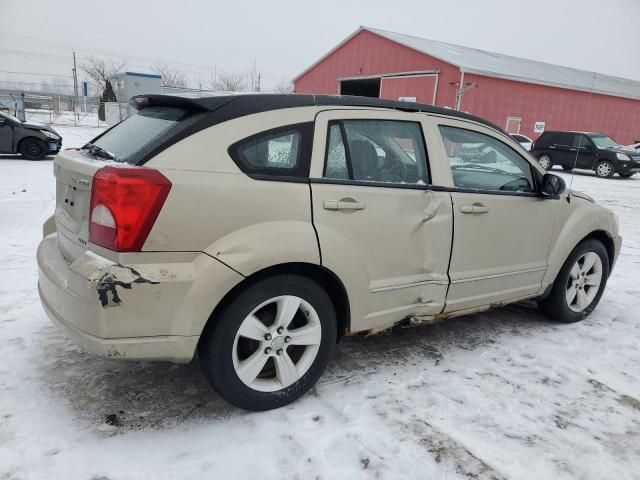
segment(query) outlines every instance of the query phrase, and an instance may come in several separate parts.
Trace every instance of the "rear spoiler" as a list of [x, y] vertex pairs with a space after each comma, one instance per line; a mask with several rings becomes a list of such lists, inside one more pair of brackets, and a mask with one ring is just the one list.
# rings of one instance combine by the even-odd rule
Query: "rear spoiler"
[[180, 108], [184, 108], [189, 110], [202, 112], [215, 110], [237, 99], [239, 95], [222, 95], [213, 97], [201, 98], [190, 98], [170, 95], [152, 94], [140, 95], [131, 97], [128, 104], [138, 111], [150, 106], [162, 106]]

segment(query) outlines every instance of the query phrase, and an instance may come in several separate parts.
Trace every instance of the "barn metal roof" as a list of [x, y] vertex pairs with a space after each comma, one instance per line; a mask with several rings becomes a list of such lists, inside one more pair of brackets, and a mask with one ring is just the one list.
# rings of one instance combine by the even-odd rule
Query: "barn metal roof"
[[456, 66], [464, 72], [550, 86], [580, 90], [636, 99], [640, 99], [640, 81], [628, 79], [527, 59], [482, 50], [369, 27], [361, 26], [358, 30], [333, 50], [328, 55], [359, 33], [365, 30]]

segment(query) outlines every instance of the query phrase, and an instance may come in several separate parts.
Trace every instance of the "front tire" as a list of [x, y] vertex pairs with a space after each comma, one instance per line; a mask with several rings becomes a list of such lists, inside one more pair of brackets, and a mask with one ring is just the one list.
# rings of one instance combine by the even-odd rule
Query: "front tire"
[[538, 157], [538, 162], [543, 169], [548, 171], [549, 170], [553, 167], [553, 163], [551, 158], [549, 155], [545, 154]]
[[611, 178], [614, 174], [614, 167], [612, 163], [608, 161], [604, 160], [597, 163], [594, 170], [597, 176], [601, 178]]
[[599, 302], [605, 288], [609, 273], [609, 259], [607, 251], [602, 242], [594, 239], [589, 239], [582, 242], [574, 249], [565, 262], [556, 279], [549, 295], [538, 303], [543, 312], [552, 319], [564, 323], [572, 323], [582, 320], [592, 312]]
[[32, 160], [41, 160], [45, 158], [47, 153], [46, 147], [43, 141], [35, 138], [26, 138], [20, 145], [20, 153], [25, 159]]
[[215, 390], [228, 402], [245, 410], [260, 411], [274, 409], [295, 401], [314, 385], [325, 369], [336, 343], [336, 314], [332, 303], [326, 292], [312, 280], [298, 275], [279, 275], [260, 280], [251, 284], [234, 297], [226, 307], [212, 318], [201, 339], [198, 347], [199, 359], [205, 375]]

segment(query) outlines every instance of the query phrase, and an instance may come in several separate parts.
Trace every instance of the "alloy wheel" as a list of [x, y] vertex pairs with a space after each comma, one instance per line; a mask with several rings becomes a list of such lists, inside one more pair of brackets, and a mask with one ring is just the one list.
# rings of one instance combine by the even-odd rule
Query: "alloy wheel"
[[571, 269], [566, 289], [566, 299], [569, 309], [575, 312], [582, 312], [592, 303], [598, 293], [602, 281], [603, 269], [602, 261], [598, 254], [591, 252], [587, 252], [578, 259]]
[[603, 177], [607, 177], [611, 175], [613, 171], [613, 168], [611, 164], [607, 162], [601, 162], [597, 167], [597, 172], [598, 176]]
[[272, 298], [260, 304], [249, 313], [242, 322], [236, 334], [232, 352], [234, 370], [240, 380], [247, 386], [254, 390], [264, 392], [273, 392], [289, 387], [303, 377], [312, 365], [318, 353], [322, 338], [322, 329], [319, 317], [315, 309], [302, 298], [291, 295], [285, 295]]
[[40, 155], [41, 151], [41, 147], [36, 143], [34, 142], [27, 145], [27, 151], [29, 155], [36, 156]]
[[546, 170], [549, 170], [551, 167], [551, 158], [547, 155], [542, 155], [538, 160], [540, 166]]

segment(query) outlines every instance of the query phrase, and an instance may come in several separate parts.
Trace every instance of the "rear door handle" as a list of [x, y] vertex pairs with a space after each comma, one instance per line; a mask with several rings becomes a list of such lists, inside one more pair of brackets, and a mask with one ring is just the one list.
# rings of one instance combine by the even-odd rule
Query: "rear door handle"
[[487, 213], [489, 212], [489, 208], [483, 205], [479, 204], [476, 204], [472, 205], [465, 205], [460, 207], [460, 209], [461, 213], [466, 214], [482, 214]]
[[329, 200], [323, 202], [323, 208], [326, 210], [330, 210], [334, 211], [339, 210], [361, 210], [365, 209], [365, 203], [357, 201], [351, 198], [344, 198], [340, 200]]

